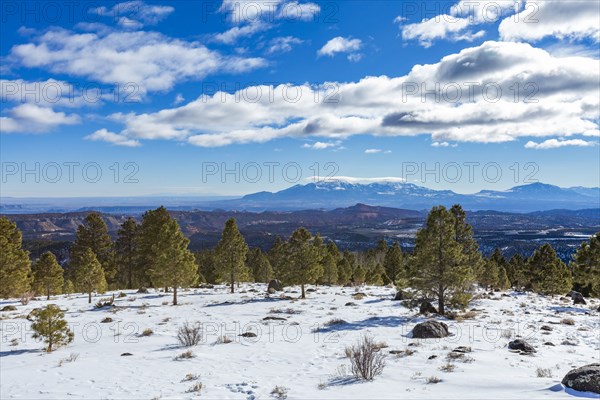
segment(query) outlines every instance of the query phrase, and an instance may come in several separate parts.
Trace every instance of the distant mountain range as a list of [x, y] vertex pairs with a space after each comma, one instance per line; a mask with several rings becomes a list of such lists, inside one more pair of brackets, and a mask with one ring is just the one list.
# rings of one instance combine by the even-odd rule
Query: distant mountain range
[[266, 210], [327, 209], [346, 207], [359, 203], [380, 206], [419, 210], [428, 209], [436, 205], [450, 206], [457, 203], [470, 210], [491, 210], [517, 212], [541, 211], [555, 209], [579, 209], [600, 207], [600, 188], [586, 188], [580, 187], [566, 188], [540, 183], [517, 186], [505, 191], [483, 190], [474, 194], [458, 194], [449, 190], [435, 190], [409, 183], [387, 182], [364, 184], [351, 183], [344, 181], [328, 181], [294, 186], [278, 192], [261, 192], [247, 195], [239, 199], [228, 200], [221, 203], [225, 209]]
[[457, 203], [469, 210], [491, 210], [513, 212], [527, 212], [560, 209], [574, 210], [600, 207], [600, 188], [573, 187], [566, 188], [540, 183], [517, 186], [505, 191], [485, 190], [472, 194], [459, 194], [449, 190], [435, 190], [409, 183], [383, 182], [366, 184], [352, 183], [340, 179], [303, 185], [299, 184], [277, 192], [260, 192], [246, 195], [240, 198], [212, 198], [175, 196], [119, 198], [43, 199], [28, 199], [2, 198], [0, 202], [0, 213], [61, 212], [95, 210], [111, 213], [139, 213], [159, 205], [164, 205], [173, 210], [210, 210], [285, 211], [315, 209], [331, 210], [361, 203], [370, 205], [418, 210], [428, 209], [436, 205], [450, 206]]

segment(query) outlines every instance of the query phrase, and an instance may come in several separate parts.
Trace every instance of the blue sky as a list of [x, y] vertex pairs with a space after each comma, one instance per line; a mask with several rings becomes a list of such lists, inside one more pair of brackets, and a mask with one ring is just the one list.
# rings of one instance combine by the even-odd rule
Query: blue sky
[[[2, 196], [127, 196], [157, 194], [236, 194], [279, 189], [310, 181], [315, 173], [363, 182], [385, 179], [403, 179], [430, 187], [465, 193], [486, 189], [503, 189], [537, 180], [562, 186], [600, 186], [599, 103], [600, 66], [598, 59], [600, 4], [597, 0], [559, 2], [491, 1], [418, 2], [400, 1], [211, 1], [154, 2], [6, 2], [2, 3], [0, 154], [2, 161]], [[238, 171], [222, 175], [222, 169]]]

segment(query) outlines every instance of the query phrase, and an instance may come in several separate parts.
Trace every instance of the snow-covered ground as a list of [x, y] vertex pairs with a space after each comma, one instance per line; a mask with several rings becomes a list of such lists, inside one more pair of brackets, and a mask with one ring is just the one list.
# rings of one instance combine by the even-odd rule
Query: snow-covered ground
[[[393, 300], [393, 289], [381, 287], [344, 288], [340, 287], [317, 287], [303, 300], [287, 300], [265, 295], [265, 284], [243, 284], [234, 295], [223, 286], [185, 291], [179, 295], [180, 306], [170, 306], [171, 294], [156, 292], [141, 295], [130, 290], [125, 297], [117, 297], [113, 308], [96, 309], [87, 303], [87, 295], [58, 296], [49, 300], [34, 300], [24, 307], [17, 300], [0, 302], [0, 306], [15, 305], [18, 311], [1, 312], [0, 399], [196, 398], [225, 399], [270, 399], [275, 386], [286, 387], [289, 399], [469, 398], [522, 399], [568, 398], [587, 394], [566, 391], [559, 382], [571, 368], [600, 361], [600, 315], [596, 310], [600, 302], [592, 300], [585, 306], [572, 306], [571, 301], [514, 292], [500, 293], [472, 302], [468, 308], [478, 310], [476, 318], [459, 322], [444, 320], [455, 335], [444, 339], [415, 340], [410, 338], [411, 327], [427, 318]], [[41, 351], [43, 344], [32, 339], [27, 313], [48, 303], [60, 305], [75, 334], [74, 342], [51, 353]], [[386, 366], [382, 374], [370, 382], [355, 381], [350, 375], [349, 361], [344, 354], [345, 348], [358, 340], [364, 334], [371, 334], [377, 342], [385, 342]], [[195, 358], [176, 361], [175, 357], [189, 349], [180, 346], [176, 338], [178, 327], [186, 321], [201, 323], [204, 329], [202, 343], [191, 348]], [[534, 355], [523, 355], [509, 351], [507, 343], [518, 334], [538, 350]], [[440, 368], [446, 364], [448, 352], [459, 346], [470, 346], [473, 350], [462, 360], [454, 360], [454, 372], [443, 372]], [[549, 369], [552, 377], [537, 377], [537, 368]], [[347, 322], [327, 327], [326, 322], [338, 318]], [[246, 331], [257, 333], [255, 339], [237, 336]], [[186, 392], [198, 382], [203, 384], [200, 392]], [[286, 288], [289, 296], [299, 297], [298, 288]], [[220, 336], [228, 336], [232, 343], [217, 343]], [[262, 321], [266, 316], [282, 317], [286, 320]], [[63, 361], [73, 353], [79, 354], [74, 362]], [[574, 325], [561, 324], [563, 318], [573, 318]], [[353, 297], [357, 290], [366, 294], [361, 300]], [[442, 379], [438, 384], [427, 383], [429, 377]], [[394, 355], [390, 351], [407, 349], [411, 352]], [[140, 334], [150, 328], [154, 333], [148, 337]], [[541, 325], [551, 326], [552, 331], [541, 331]], [[186, 380], [188, 374], [196, 375], [198, 379]], [[106, 317], [114, 322], [100, 323]], [[94, 297], [95, 302], [108, 295]], [[543, 345], [551, 341], [555, 346]]]

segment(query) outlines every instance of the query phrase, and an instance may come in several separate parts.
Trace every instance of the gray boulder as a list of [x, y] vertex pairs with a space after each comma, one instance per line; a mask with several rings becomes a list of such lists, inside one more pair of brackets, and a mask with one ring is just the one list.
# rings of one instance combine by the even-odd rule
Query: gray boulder
[[443, 338], [449, 336], [449, 332], [448, 327], [445, 323], [433, 320], [429, 320], [418, 324], [414, 327], [412, 333], [413, 333], [412, 337], [416, 339]]
[[404, 296], [405, 298], [403, 291], [399, 290], [398, 290], [395, 295], [393, 300], [396, 301], [404, 300]]
[[576, 291], [571, 291], [566, 295], [569, 296], [573, 300], [573, 304], [580, 304], [585, 305], [587, 304], [582, 294]]
[[521, 339], [517, 339], [512, 341], [508, 343], [508, 348], [512, 350], [516, 350], [521, 351], [527, 353], [532, 353], [536, 352], [535, 348], [525, 341], [525, 340]]
[[270, 293], [270, 289], [272, 289], [275, 291], [281, 291], [283, 290], [283, 286], [279, 280], [271, 280], [268, 285], [268, 289], [267, 289]]
[[594, 363], [569, 371], [562, 380], [562, 384], [571, 389], [582, 392], [590, 392], [600, 394], [600, 363]]
[[420, 314], [438, 313], [438, 310], [428, 301], [423, 301], [420, 306]]

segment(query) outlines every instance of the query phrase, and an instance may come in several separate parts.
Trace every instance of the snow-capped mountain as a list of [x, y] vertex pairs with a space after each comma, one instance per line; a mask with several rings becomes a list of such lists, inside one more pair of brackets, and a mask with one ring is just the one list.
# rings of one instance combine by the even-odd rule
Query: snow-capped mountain
[[564, 208], [571, 209], [596, 208], [600, 207], [600, 190], [596, 188], [561, 188], [557, 186], [539, 183], [516, 186], [506, 191], [483, 190], [474, 194], [459, 194], [449, 190], [436, 190], [410, 183], [395, 182], [353, 183], [342, 180], [330, 180], [305, 184], [299, 184], [277, 192], [260, 192], [247, 195], [240, 199], [224, 202], [230, 207], [245, 209], [279, 209], [284, 210], [318, 208], [331, 209], [339, 207], [346, 207], [359, 203], [380, 206], [414, 209], [425, 209], [439, 204], [449, 206], [458, 203], [467, 209], [476, 210], [488, 209], [490, 210], [524, 212]]

